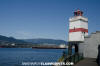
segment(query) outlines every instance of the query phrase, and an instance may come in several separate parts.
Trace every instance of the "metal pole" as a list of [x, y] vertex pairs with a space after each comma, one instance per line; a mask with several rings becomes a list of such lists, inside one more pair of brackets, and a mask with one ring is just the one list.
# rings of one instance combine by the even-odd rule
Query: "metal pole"
[[68, 55], [71, 56], [72, 54], [72, 43], [70, 41], [68, 44]]

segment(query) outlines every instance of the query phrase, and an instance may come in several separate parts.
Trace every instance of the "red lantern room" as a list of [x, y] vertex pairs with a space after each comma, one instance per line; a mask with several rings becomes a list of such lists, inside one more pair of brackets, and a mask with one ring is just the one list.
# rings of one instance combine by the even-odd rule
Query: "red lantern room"
[[84, 13], [80, 10], [78, 10], [74, 12], [74, 16], [82, 16], [83, 14]]

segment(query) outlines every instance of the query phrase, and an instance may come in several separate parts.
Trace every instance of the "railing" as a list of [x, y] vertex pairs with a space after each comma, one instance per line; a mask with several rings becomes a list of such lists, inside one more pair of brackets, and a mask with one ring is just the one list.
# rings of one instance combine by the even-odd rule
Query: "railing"
[[81, 60], [83, 59], [83, 54], [76, 53], [72, 55], [65, 55], [64, 53], [58, 61], [59, 62], [66, 62], [64, 63], [69, 62], [73, 62], [75, 64]]

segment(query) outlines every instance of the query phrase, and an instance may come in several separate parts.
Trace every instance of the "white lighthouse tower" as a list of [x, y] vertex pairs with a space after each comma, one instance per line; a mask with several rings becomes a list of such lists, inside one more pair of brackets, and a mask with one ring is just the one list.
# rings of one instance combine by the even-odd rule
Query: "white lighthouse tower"
[[84, 41], [84, 37], [87, 36], [88, 36], [88, 19], [84, 17], [83, 16], [83, 12], [79, 10], [78, 10], [74, 12], [74, 17], [70, 18], [69, 21], [69, 29], [68, 42], [80, 42]]

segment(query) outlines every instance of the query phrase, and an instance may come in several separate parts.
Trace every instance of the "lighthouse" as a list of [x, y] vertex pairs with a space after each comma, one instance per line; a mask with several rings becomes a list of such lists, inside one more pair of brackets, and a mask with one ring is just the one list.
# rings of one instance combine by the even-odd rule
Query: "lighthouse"
[[88, 36], [88, 19], [83, 16], [83, 12], [81, 10], [77, 10], [74, 12], [74, 16], [70, 18], [69, 19], [69, 29], [68, 42], [80, 42], [84, 41], [84, 37]]
[[71, 55], [72, 53], [72, 48], [74, 45], [75, 49], [75, 53], [79, 53], [79, 47], [81, 42], [84, 42], [85, 37], [88, 36], [88, 19], [87, 18], [83, 16], [83, 12], [81, 10], [77, 10], [74, 12], [74, 16], [70, 18], [69, 19], [69, 27], [68, 40], [68, 46], [69, 44], [68, 49], [68, 54]]

